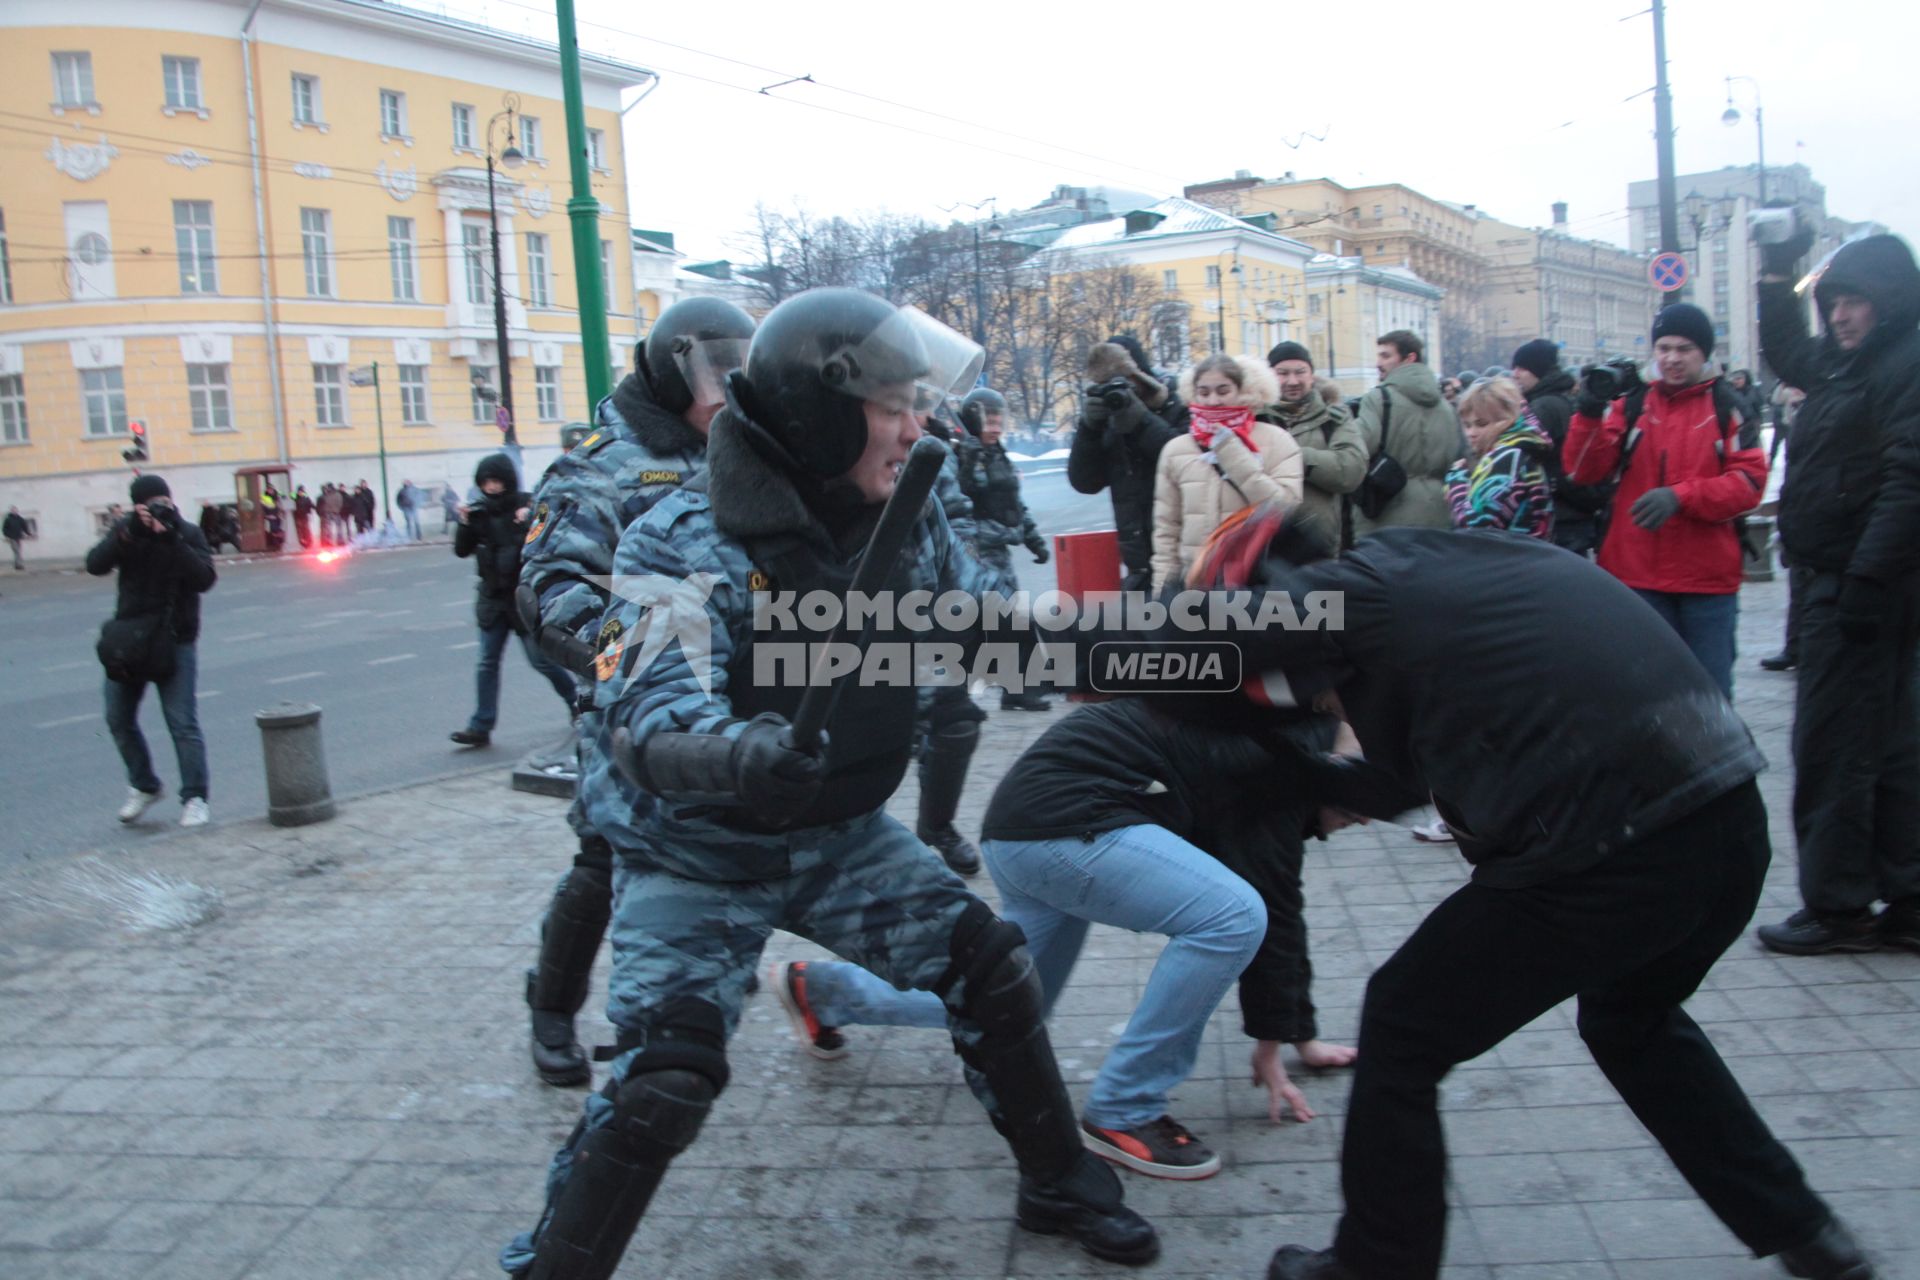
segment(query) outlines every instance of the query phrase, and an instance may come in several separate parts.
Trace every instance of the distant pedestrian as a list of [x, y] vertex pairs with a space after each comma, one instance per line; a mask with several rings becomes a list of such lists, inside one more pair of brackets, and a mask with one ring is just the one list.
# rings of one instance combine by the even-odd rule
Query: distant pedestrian
[[1409, 330], [1394, 330], [1378, 339], [1376, 360], [1381, 382], [1362, 397], [1357, 417], [1361, 437], [1370, 457], [1368, 474], [1352, 497], [1353, 532], [1356, 538], [1393, 526], [1450, 527], [1445, 481], [1450, 466], [1464, 452], [1464, 442], [1454, 410], [1441, 397], [1438, 378], [1424, 359], [1425, 341]]
[[86, 555], [86, 571], [98, 577], [119, 570], [115, 616], [103, 628], [98, 652], [108, 672], [104, 688], [106, 722], [126, 766], [130, 787], [117, 816], [122, 823], [132, 823], [162, 797], [162, 787], [138, 724], [138, 711], [147, 685], [156, 686], [179, 765], [182, 827], [197, 827], [209, 822], [207, 756], [197, 717], [196, 676], [201, 594], [213, 587], [216, 575], [211, 551], [198, 527], [180, 517], [163, 478], [150, 474], [135, 477], [131, 486], [132, 512], [118, 520]]
[[450, 480], [441, 488], [440, 499], [443, 515], [443, 533], [451, 532], [460, 519], [460, 500], [454, 483]]
[[509, 637], [517, 635], [532, 667], [550, 683], [571, 717], [576, 690], [573, 677], [545, 656], [524, 632], [513, 604], [530, 517], [531, 495], [517, 489], [517, 471], [508, 455], [499, 452], [481, 459], [474, 476], [482, 496], [477, 507], [462, 508], [453, 546], [456, 557], [474, 557], [479, 577], [476, 614], [480, 637], [476, 708], [467, 726], [450, 734], [453, 742], [466, 747], [486, 747], [497, 720], [501, 661]]
[[32, 536], [30, 526], [17, 507], [10, 507], [3, 523], [0, 523], [0, 535], [3, 535], [10, 548], [15, 571], [24, 571], [25, 567], [22, 554], [22, 542]]
[[304, 485], [298, 485], [294, 497], [294, 522], [299, 545], [304, 549], [310, 547], [313, 535], [311, 524], [315, 505]]
[[338, 546], [345, 542], [345, 516], [346, 504], [345, 495], [339, 486], [329, 483], [324, 485], [319, 503], [321, 514], [322, 542], [324, 546]]
[[409, 479], [403, 479], [401, 487], [395, 497], [395, 505], [401, 512], [407, 535], [412, 541], [418, 541], [423, 538], [418, 510], [421, 497], [420, 491], [414, 487]]
[[362, 479], [357, 485], [350, 498], [356, 533], [363, 534], [370, 531], [375, 523], [376, 513], [376, 499], [366, 480]]

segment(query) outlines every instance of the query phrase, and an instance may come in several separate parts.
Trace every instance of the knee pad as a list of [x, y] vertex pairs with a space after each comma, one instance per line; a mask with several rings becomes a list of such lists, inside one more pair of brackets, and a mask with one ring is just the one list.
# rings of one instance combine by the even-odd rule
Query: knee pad
[[955, 929], [950, 945], [952, 961], [946, 974], [935, 989], [943, 998], [956, 982], [964, 982], [961, 1011], [991, 1039], [1018, 1038], [1041, 1022], [1043, 997], [1020, 927], [999, 919], [983, 902], [970, 902]]
[[666, 1007], [648, 1035], [646, 1047], [632, 1058], [620, 1083], [609, 1082], [605, 1094], [614, 1107], [613, 1127], [649, 1159], [664, 1164], [692, 1143], [712, 1105], [727, 1084], [730, 1073], [724, 1049], [724, 1022], [718, 1009], [702, 1000], [682, 1000]]
[[579, 850], [574, 859], [575, 868], [596, 870], [602, 873], [610, 880], [613, 864], [613, 851], [609, 842], [603, 837], [595, 833], [582, 833], [579, 842]]

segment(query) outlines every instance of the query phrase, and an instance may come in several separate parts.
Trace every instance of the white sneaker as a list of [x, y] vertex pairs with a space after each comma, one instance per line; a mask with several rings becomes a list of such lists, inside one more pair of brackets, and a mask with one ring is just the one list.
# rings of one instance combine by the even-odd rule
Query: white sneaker
[[1445, 821], [1437, 818], [1435, 821], [1424, 826], [1411, 827], [1411, 832], [1416, 840], [1429, 843], [1453, 843], [1454, 838]]
[[118, 820], [124, 824], [130, 824], [138, 820], [151, 806], [159, 801], [162, 797], [160, 792], [149, 793], [130, 787], [125, 801], [118, 811]]
[[192, 828], [206, 825], [210, 820], [210, 811], [206, 800], [196, 797], [185, 802], [179, 824], [182, 828]]

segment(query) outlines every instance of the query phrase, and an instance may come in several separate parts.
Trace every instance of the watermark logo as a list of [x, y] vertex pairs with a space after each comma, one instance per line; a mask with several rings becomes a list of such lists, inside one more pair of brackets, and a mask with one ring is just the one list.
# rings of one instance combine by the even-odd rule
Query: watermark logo
[[678, 644], [685, 665], [706, 696], [713, 691], [711, 618], [706, 607], [717, 577], [703, 572], [682, 578], [654, 575], [591, 576], [588, 580], [609, 594], [610, 602], [595, 643], [594, 664], [596, 678], [604, 683], [625, 672], [629, 681], [647, 673], [672, 644]]

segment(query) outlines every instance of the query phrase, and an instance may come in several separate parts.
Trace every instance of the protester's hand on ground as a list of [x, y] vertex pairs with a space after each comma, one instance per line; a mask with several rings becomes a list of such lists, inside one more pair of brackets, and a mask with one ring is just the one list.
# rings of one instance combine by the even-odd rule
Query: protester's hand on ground
[[1252, 1056], [1252, 1082], [1255, 1087], [1266, 1087], [1269, 1097], [1269, 1120], [1275, 1124], [1282, 1123], [1283, 1106], [1291, 1111], [1293, 1119], [1304, 1122], [1314, 1119], [1315, 1114], [1301, 1091], [1291, 1081], [1279, 1057], [1280, 1041], [1256, 1041]]

